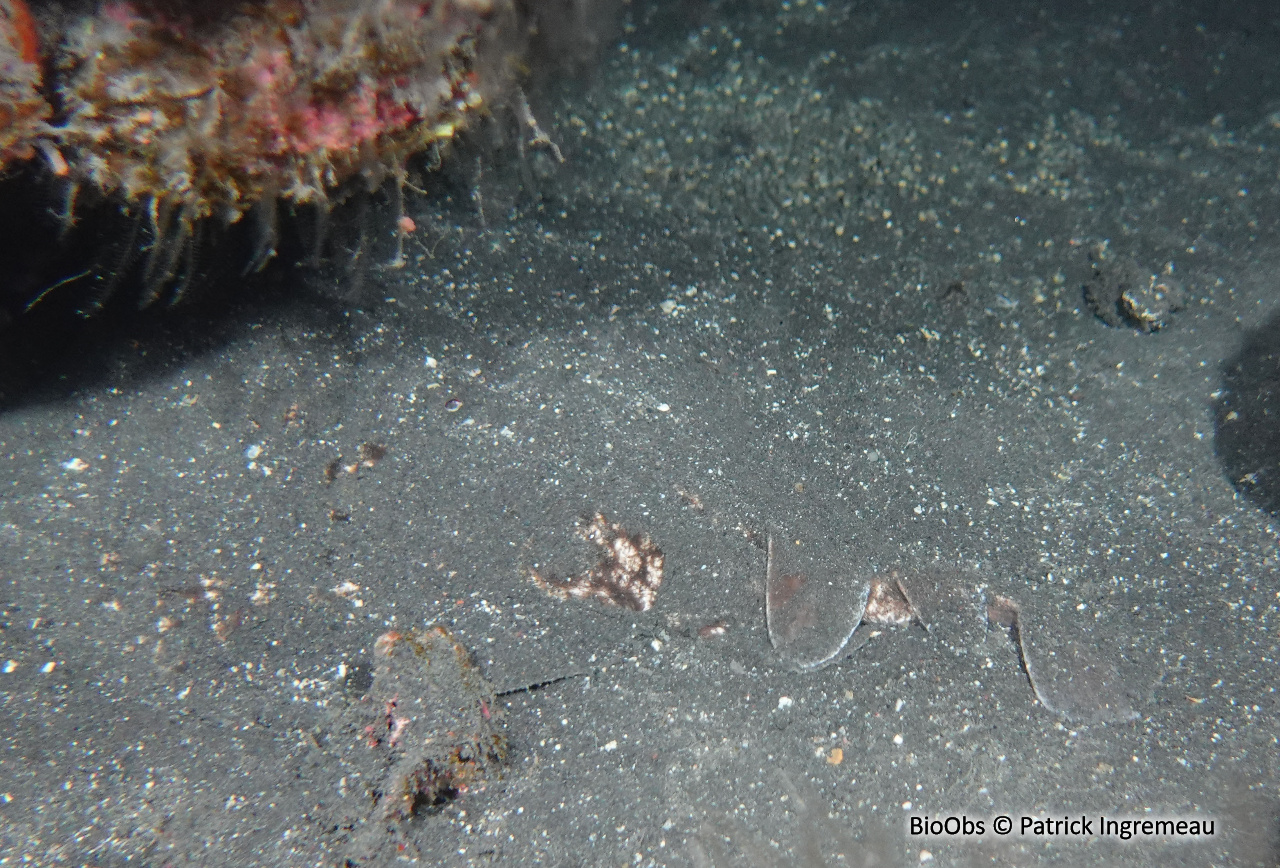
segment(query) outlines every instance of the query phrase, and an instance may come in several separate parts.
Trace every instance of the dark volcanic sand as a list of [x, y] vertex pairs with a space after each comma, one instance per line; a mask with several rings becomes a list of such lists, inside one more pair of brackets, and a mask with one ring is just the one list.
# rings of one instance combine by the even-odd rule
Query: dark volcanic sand
[[[541, 98], [535, 110], [567, 161], [534, 148], [525, 163], [475, 172], [466, 164], [409, 209], [418, 226], [406, 269], [388, 269], [395, 213], [375, 202], [371, 244], [356, 262], [288, 272], [282, 291], [214, 315], [149, 313], [110, 329], [56, 331], [44, 376], [5, 371], [0, 514], [0, 864], [337, 865], [367, 833], [376, 758], [360, 740], [378, 635], [437, 624], [470, 649], [499, 696], [492, 711], [508, 739], [506, 769], [383, 833], [401, 858], [446, 865], [1277, 865], [1278, 705], [1277, 420], [1280, 19], [1271, 4], [1031, 4], [807, 3], [632, 7], [632, 26], [587, 82]], [[1113, 660], [1142, 717], [1130, 724], [1073, 726], [1037, 703], [1005, 630], [988, 630], [958, 656], [919, 627], [884, 628], [847, 658], [810, 674], [787, 669], [765, 635], [763, 533], [777, 525], [821, 548], [833, 571], [857, 581], [882, 569], [961, 570], [985, 590], [1035, 607], [1037, 629], [1065, 632]], [[598, 555], [574, 530], [598, 510], [663, 549], [665, 578], [653, 607], [642, 613], [545, 595], [530, 570], [573, 575]], [[1213, 817], [1213, 838], [909, 837], [911, 816]], [[1169, 275], [1184, 293], [1180, 311], [1110, 307], [1109, 325], [1082, 289]], [[356, 471], [362, 443], [385, 446], [385, 456]]]

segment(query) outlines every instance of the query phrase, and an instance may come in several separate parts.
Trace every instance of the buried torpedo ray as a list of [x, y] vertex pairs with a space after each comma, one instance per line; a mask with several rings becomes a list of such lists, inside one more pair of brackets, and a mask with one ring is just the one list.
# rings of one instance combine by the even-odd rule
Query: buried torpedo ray
[[1061, 636], [1031, 609], [1002, 594], [987, 595], [959, 570], [953, 575], [891, 569], [864, 580], [846, 578], [827, 565], [834, 562], [820, 546], [786, 545], [775, 531], [768, 536], [766, 578], [766, 625], [772, 646], [791, 665], [802, 671], [814, 671], [833, 663], [860, 647], [866, 639], [851, 643], [860, 624], [901, 626], [916, 622], [955, 653], [965, 654], [979, 642], [989, 625], [1007, 628], [1036, 697], [1046, 709], [1074, 723], [1125, 722], [1139, 718], [1114, 666], [1081, 641]]

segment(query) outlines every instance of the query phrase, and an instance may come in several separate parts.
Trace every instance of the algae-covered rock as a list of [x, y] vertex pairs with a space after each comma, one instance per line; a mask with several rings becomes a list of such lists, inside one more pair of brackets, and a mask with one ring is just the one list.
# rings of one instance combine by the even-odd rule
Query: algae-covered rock
[[506, 757], [506, 740], [495, 718], [494, 693], [475, 665], [468, 650], [442, 627], [386, 632], [375, 643], [375, 667], [372, 686], [356, 710], [362, 722], [352, 762], [361, 768], [371, 811], [353, 829], [350, 861], [376, 860], [386, 847], [406, 848], [406, 821], [439, 809], [494, 777]]

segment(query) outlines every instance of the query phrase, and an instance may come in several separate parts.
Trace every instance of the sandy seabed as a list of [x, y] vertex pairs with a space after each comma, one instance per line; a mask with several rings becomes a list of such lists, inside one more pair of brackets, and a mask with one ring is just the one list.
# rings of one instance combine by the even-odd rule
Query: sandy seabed
[[[415, 227], [407, 268], [386, 269], [396, 214], [373, 212], [374, 242], [357, 261], [293, 272], [271, 297], [238, 301], [216, 316], [150, 313], [86, 340], [70, 326], [39, 377], [15, 365], [4, 373], [0, 518], [0, 864], [329, 865], [342, 863], [668, 865], [1274, 865], [1277, 859], [1277, 493], [1276, 322], [1280, 29], [1266, 4], [960, 4], [790, 2], [631, 8], [631, 26], [588, 81], [541, 97], [536, 113], [567, 161], [532, 148], [522, 168], [481, 170], [408, 205]], [[953, 650], [918, 626], [876, 627], [831, 666], [798, 673], [771, 646], [765, 621], [765, 541], [771, 531], [808, 546], [831, 580], [852, 586], [886, 569], [963, 570], [985, 594], [1008, 596], [1113, 663], [1139, 719], [1079, 726], [1040, 705], [1005, 629], [989, 629]], [[368, 706], [378, 636], [431, 625], [469, 649], [497, 698], [417, 677], [425, 695], [464, 704], [503, 733], [506, 760], [402, 821], [378, 812], [388, 740], [403, 716]], [[661, 585], [646, 611], [545, 594], [532, 574], [581, 575], [600, 554], [576, 532], [598, 512], [662, 550]], [[1082, 817], [1214, 821], [1213, 836], [1023, 835], [1018, 820]], [[1013, 817], [1011, 833], [911, 835], [911, 819]], [[382, 714], [388, 732], [370, 739], [369, 716]]]

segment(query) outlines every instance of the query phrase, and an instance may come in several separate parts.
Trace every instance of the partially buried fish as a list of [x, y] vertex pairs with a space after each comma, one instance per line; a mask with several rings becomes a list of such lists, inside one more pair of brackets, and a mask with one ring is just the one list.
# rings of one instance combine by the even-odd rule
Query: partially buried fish
[[1115, 667], [1087, 643], [1060, 635], [1063, 624], [1048, 625], [1034, 610], [998, 593], [987, 596], [961, 574], [952, 575], [898, 570], [882, 572], [869, 579], [855, 579], [831, 566], [844, 560], [821, 545], [776, 533], [769, 534], [766, 576], [766, 618], [769, 637], [774, 649], [791, 665], [807, 672], [832, 664], [860, 646], [864, 640], [853, 641], [859, 625], [905, 625], [916, 622], [954, 652], [964, 653], [981, 641], [990, 624], [1008, 629], [1035, 695], [1045, 708], [1075, 723], [1126, 722], [1140, 717], [1123, 687]]

